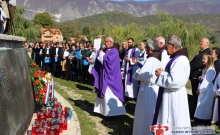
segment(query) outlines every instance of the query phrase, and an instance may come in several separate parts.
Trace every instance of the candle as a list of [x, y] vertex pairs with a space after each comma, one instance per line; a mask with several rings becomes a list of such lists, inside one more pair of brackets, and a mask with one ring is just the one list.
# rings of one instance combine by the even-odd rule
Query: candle
[[32, 126], [32, 135], [36, 135], [36, 125], [34, 123]]
[[59, 120], [59, 125], [60, 133], [63, 133], [63, 121], [61, 120]]
[[67, 130], [67, 120], [65, 120], [63, 124], [63, 130]]

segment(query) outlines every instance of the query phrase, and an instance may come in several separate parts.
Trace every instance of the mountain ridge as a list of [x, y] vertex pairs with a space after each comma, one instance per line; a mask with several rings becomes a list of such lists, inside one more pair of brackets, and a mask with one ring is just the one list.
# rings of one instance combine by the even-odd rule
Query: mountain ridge
[[121, 2], [113, 1], [91, 0], [61, 0], [63, 1], [57, 0], [17, 0], [17, 6], [25, 6], [27, 9], [25, 13], [25, 17], [32, 19], [36, 13], [49, 12], [57, 22], [62, 22], [75, 19], [80, 18], [86, 17], [102, 13], [114, 11], [118, 11], [128, 13], [136, 17], [142, 17], [148, 15], [152, 15], [157, 14], [158, 10], [163, 10], [171, 14], [220, 14], [220, 1], [214, 0], [207, 1], [201, 0], [162, 0], [158, 1], [138, 2], [131, 1]]

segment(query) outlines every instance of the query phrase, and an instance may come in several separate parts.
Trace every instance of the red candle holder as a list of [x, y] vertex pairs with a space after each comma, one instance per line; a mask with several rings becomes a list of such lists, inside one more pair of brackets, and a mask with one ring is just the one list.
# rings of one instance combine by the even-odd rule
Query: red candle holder
[[32, 135], [36, 135], [36, 125], [34, 123], [32, 126]]
[[37, 119], [40, 120], [40, 112], [38, 112], [37, 115]]
[[67, 130], [67, 120], [65, 120], [63, 124], [63, 130]]
[[59, 124], [60, 133], [63, 133], [63, 121], [61, 120], [60, 119]]

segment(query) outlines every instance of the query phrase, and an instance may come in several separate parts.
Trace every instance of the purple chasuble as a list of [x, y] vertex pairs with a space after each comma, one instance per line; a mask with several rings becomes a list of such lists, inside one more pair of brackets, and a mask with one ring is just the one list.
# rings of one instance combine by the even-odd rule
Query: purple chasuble
[[[156, 125], [157, 123], [159, 113], [160, 105], [161, 107], [163, 97], [164, 89], [163, 87], [159, 87], [159, 90], [157, 99], [156, 104], [155, 111], [153, 119], [152, 125]], [[170, 70], [171, 66], [175, 59], [176, 59], [180, 56], [184, 56], [188, 57], [188, 53], [186, 48], [182, 48], [184, 49], [181, 49], [176, 52], [172, 55], [171, 54], [171, 58], [170, 60], [167, 64], [165, 68], [165, 71], [169, 73], [170, 75]]]
[[105, 51], [105, 55], [103, 57], [103, 65], [100, 63], [98, 59], [99, 53], [97, 53], [97, 57], [95, 61], [94, 68], [92, 69], [92, 73], [95, 79], [94, 84], [98, 98], [104, 98], [105, 96], [106, 90], [108, 86], [110, 89], [117, 98], [122, 102], [124, 102], [124, 98], [123, 85], [121, 79], [120, 60], [118, 50], [115, 48], [111, 48], [110, 50], [106, 49], [103, 50], [104, 53]]
[[[218, 96], [218, 126], [220, 129], [220, 114], [219, 116], [220, 112], [220, 96]], [[217, 87], [219, 90], [219, 85], [217, 83]]]
[[[132, 81], [132, 76], [133, 66], [135, 65], [131, 65], [129, 61], [129, 65], [127, 73], [127, 80], [126, 84], [129, 85], [131, 85]], [[135, 55], [136, 47], [133, 47], [131, 53], [130, 54], [130, 58], [133, 58]], [[125, 53], [125, 57], [128, 56], [129, 50], [132, 48], [128, 49]], [[125, 61], [125, 72], [127, 69], [127, 61]]]

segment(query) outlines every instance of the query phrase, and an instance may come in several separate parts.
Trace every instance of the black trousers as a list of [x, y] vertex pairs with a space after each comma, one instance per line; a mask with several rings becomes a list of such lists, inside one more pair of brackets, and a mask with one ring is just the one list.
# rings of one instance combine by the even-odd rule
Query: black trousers
[[190, 79], [192, 88], [192, 92], [194, 99], [194, 107], [193, 105], [192, 115], [194, 116], [197, 104], [198, 96], [199, 95], [195, 92], [198, 90], [199, 80], [197, 79]]

